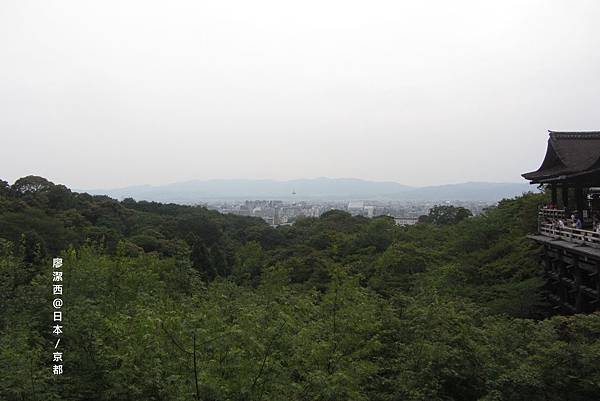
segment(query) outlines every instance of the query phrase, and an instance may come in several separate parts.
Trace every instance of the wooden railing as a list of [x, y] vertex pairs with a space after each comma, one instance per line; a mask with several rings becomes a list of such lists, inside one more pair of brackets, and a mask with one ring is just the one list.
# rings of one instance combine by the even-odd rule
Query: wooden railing
[[540, 222], [539, 229], [540, 234], [551, 237], [556, 238], [600, 248], [600, 233], [592, 231], [564, 226], [560, 226], [556, 223]]
[[541, 208], [539, 211], [539, 215], [540, 219], [553, 219], [551, 220], [569, 217], [565, 215], [565, 210], [563, 209], [557, 209]]

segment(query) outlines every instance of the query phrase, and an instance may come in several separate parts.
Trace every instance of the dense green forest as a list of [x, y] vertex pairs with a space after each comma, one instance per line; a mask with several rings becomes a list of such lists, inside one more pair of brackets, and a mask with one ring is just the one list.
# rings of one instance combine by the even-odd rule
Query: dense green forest
[[[5, 400], [390, 400], [594, 400], [600, 397], [600, 315], [552, 316], [545, 302], [537, 247], [524, 236], [536, 229], [536, 207], [546, 200], [544, 194], [528, 194], [504, 201], [477, 217], [453, 207], [436, 208], [415, 227], [396, 227], [392, 219], [353, 217], [343, 211], [330, 211], [318, 218], [303, 218], [291, 226], [271, 228], [260, 219], [221, 214], [199, 207], [109, 198], [73, 192], [39, 177], [29, 176], [10, 184], [0, 180], [0, 399]], [[64, 257], [64, 375], [52, 376], [52, 257]]]

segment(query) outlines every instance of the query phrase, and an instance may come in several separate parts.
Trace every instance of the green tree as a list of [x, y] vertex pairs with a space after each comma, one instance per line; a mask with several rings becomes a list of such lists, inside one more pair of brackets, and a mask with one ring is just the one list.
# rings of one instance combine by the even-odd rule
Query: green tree
[[463, 207], [458, 207], [450, 205], [436, 205], [429, 211], [428, 215], [420, 216], [419, 218], [419, 222], [424, 223], [430, 223], [440, 225], [444, 225], [455, 224], [473, 215], [470, 210]]

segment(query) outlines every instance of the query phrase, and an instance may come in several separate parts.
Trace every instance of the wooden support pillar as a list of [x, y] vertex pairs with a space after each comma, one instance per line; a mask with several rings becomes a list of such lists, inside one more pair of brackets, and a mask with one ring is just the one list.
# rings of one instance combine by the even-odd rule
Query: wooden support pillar
[[579, 218], [583, 220], [584, 199], [583, 194], [583, 188], [579, 185], [578, 184], [575, 188], [575, 196], [576, 206], [578, 213]]
[[560, 258], [559, 257], [556, 261], [558, 277], [560, 278], [565, 277], [566, 273], [566, 262], [565, 262]]
[[600, 261], [596, 261], [596, 274], [593, 278], [595, 281], [596, 287], [595, 285], [596, 293], [596, 299], [597, 305], [595, 306], [597, 309], [600, 305]]
[[557, 204], [557, 187], [555, 183], [552, 183], [551, 186], [551, 203], [556, 206]]
[[554, 269], [554, 268], [551, 257], [548, 253], [548, 250], [546, 246], [544, 248], [544, 253], [542, 257], [543, 259], [544, 264], [545, 272], [547, 276], [550, 276]]
[[578, 313], [582, 312], [583, 308], [583, 296], [581, 287], [582, 279], [582, 272], [579, 263], [579, 258], [575, 257], [574, 263], [574, 267], [575, 291], [576, 289], [575, 298], [575, 312]]
[[562, 198], [563, 208], [566, 209], [568, 209], [568, 199], [569, 189], [566, 183], [562, 185], [562, 194], [561, 192]]

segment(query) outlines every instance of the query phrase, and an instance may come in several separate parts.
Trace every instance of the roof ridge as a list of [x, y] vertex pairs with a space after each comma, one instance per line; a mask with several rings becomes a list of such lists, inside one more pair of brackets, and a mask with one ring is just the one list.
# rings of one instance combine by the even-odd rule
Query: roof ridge
[[571, 132], [567, 132], [549, 131], [550, 138], [554, 140], [557, 139], [600, 139], [600, 131], [589, 131]]
[[589, 133], [600, 133], [600, 130], [596, 130], [580, 131], [560, 131], [548, 130], [549, 133], [584, 133], [582, 134]]

